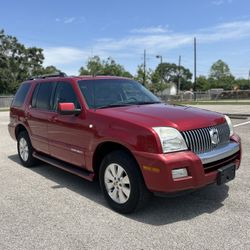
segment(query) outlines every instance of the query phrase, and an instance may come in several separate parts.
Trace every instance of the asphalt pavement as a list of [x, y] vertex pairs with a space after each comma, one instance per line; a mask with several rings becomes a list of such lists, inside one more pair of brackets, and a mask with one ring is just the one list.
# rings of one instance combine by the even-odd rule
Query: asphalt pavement
[[[241, 166], [237, 173], [236, 179], [225, 185], [220, 186], [212, 185], [188, 195], [172, 198], [154, 198], [146, 208], [134, 214], [125, 216], [112, 211], [107, 205], [100, 191], [98, 182], [91, 183], [47, 164], [42, 164], [30, 169], [26, 168], [21, 165], [17, 155], [16, 142], [11, 139], [7, 131], [8, 117], [8, 112], [0, 112], [0, 249], [33, 249], [129, 249], [245, 249], [250, 249], [250, 169], [249, 165], [250, 159], [250, 123], [250, 119], [244, 120], [233, 120], [234, 124], [246, 123], [235, 127], [236, 132], [241, 136], [243, 145], [243, 158]], [[227, 113], [235, 109], [225, 106], [210, 106], [205, 108]], [[242, 111], [246, 111], [246, 106], [236, 106]]]

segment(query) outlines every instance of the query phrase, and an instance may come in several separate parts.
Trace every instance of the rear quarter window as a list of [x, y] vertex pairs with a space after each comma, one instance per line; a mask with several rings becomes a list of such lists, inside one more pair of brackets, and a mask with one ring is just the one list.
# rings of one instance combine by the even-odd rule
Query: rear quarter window
[[23, 83], [19, 88], [16, 94], [12, 103], [12, 106], [19, 107], [21, 107], [23, 104], [31, 85], [30, 83]]

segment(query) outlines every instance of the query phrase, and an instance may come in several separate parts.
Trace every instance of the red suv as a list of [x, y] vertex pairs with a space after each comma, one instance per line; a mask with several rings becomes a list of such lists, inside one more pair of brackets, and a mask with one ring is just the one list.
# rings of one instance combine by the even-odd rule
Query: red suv
[[152, 194], [167, 195], [197, 189], [212, 183], [223, 184], [235, 177], [235, 170], [239, 168], [241, 157], [241, 147], [240, 138], [234, 133], [232, 124], [229, 118], [221, 114], [190, 107], [165, 104], [140, 84], [133, 80], [124, 78], [105, 76], [92, 77], [88, 76], [78, 77], [68, 77], [62, 74], [37, 77], [22, 83], [14, 98], [10, 111], [9, 133], [17, 142], [17, 147], [20, 160], [25, 167], [32, 167], [38, 159], [92, 181], [95, 177], [99, 178], [100, 184], [106, 200], [114, 210], [123, 213], [129, 213], [143, 206]]

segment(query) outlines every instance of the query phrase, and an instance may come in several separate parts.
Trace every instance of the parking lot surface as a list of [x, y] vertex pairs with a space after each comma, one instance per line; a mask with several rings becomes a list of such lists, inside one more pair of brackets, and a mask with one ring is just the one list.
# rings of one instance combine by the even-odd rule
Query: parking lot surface
[[[243, 158], [241, 166], [236, 175], [236, 179], [223, 186], [212, 185], [188, 195], [172, 198], [154, 198], [146, 208], [134, 214], [125, 216], [112, 211], [107, 205], [100, 191], [98, 182], [91, 183], [47, 164], [42, 164], [30, 169], [21, 166], [17, 155], [16, 142], [10, 138], [7, 130], [8, 118], [8, 112], [0, 112], [0, 249], [115, 249], [250, 249], [250, 169], [249, 165], [250, 159], [250, 119], [242, 120], [233, 120], [234, 125], [238, 125], [235, 129], [242, 139], [243, 149]], [[226, 113], [250, 113], [250, 107], [242, 105], [233, 106], [212, 105], [200, 107]]]

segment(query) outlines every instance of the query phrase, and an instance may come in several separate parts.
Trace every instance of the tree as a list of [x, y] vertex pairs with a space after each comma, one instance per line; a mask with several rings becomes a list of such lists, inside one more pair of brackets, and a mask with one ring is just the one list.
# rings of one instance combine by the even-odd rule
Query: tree
[[37, 70], [35, 74], [33, 75], [37, 75], [40, 76], [38, 75], [52, 74], [57, 72], [61, 72], [61, 70], [57, 69], [55, 66], [51, 65], [44, 68], [43, 66], [41, 69]]
[[79, 73], [81, 75], [108, 75], [115, 76], [132, 77], [132, 76], [129, 72], [125, 70], [123, 66], [115, 62], [115, 60], [110, 57], [109, 57], [105, 60], [101, 61], [100, 57], [99, 56], [95, 56], [88, 60], [86, 67], [87, 68], [82, 67], [80, 68]]
[[210, 69], [210, 73], [209, 77], [215, 79], [215, 80], [219, 80], [224, 78], [226, 77], [230, 77], [231, 75], [231, 73], [228, 64], [227, 64], [223, 61], [221, 59], [212, 64], [212, 65]]
[[206, 90], [210, 89], [210, 84], [207, 78], [206, 77], [201, 75], [202, 76], [197, 77], [196, 82], [196, 86], [197, 90], [204, 91], [208, 91]]
[[[145, 78], [145, 85], [146, 87], [150, 85], [151, 83], [151, 78], [153, 73], [152, 69], [148, 69], [147, 71], [147, 68], [145, 73], [144, 72], [144, 65], [142, 64], [140, 65], [138, 65], [136, 74], [134, 78], [137, 81], [143, 84], [144, 82], [144, 76]], [[145, 76], [143, 75], [145, 74]]]
[[178, 65], [169, 63], [160, 63], [157, 67], [152, 77], [152, 82], [156, 84], [156, 83], [163, 82], [164, 84], [169, 83], [175, 83], [177, 87], [178, 85], [178, 80], [180, 77], [180, 89], [183, 90], [190, 89], [192, 86], [191, 80], [192, 78], [192, 74], [189, 69], [186, 68], [182, 66], [179, 67]]
[[91, 75], [88, 69], [87, 69], [82, 66], [83, 67], [80, 67], [79, 71], [79, 75], [83, 75], [81, 76], [86, 75]]
[[239, 88], [241, 90], [249, 90], [250, 88], [250, 81], [246, 79], [236, 79], [234, 84], [235, 88]]
[[156, 93], [161, 92], [169, 86], [166, 83], [162, 82], [160, 73], [159, 72], [155, 70], [156, 71], [153, 71], [150, 78], [151, 82], [151, 85], [150, 83], [149, 88], [152, 92]]
[[126, 77], [132, 77], [132, 76], [129, 72], [125, 70], [123, 66], [115, 62], [115, 60], [110, 57], [108, 57], [106, 61], [103, 61], [103, 75], [121, 76]]
[[103, 69], [103, 66], [99, 56], [95, 56], [91, 58], [90, 57], [86, 65], [86, 68], [82, 66], [79, 70], [79, 75], [97, 75], [101, 73]]
[[[15, 86], [19, 77], [20, 72], [19, 67], [19, 63], [26, 57], [25, 50], [24, 46], [18, 43], [16, 38], [14, 37], [9, 36], [5, 35], [3, 30], [1, 30], [0, 33], [0, 88], [0, 92], [3, 93], [7, 93], [12, 90], [15, 89]], [[25, 70], [24, 69], [24, 64], [22, 64], [21, 67], [21, 71]]]
[[19, 43], [16, 37], [10, 36], [5, 34], [3, 30], [0, 30], [0, 93], [14, 93], [18, 87], [20, 83], [27, 79], [33, 75], [39, 75], [52, 70], [51, 66], [56, 69], [53, 65], [44, 69], [43, 64], [44, 57], [43, 52], [41, 48], [32, 47], [26, 48], [23, 44]]
[[234, 85], [234, 81], [235, 79], [233, 75], [231, 74], [229, 66], [223, 61], [221, 60], [216, 61], [211, 67], [209, 76], [209, 80], [211, 88], [222, 88], [228, 90], [232, 89]]

